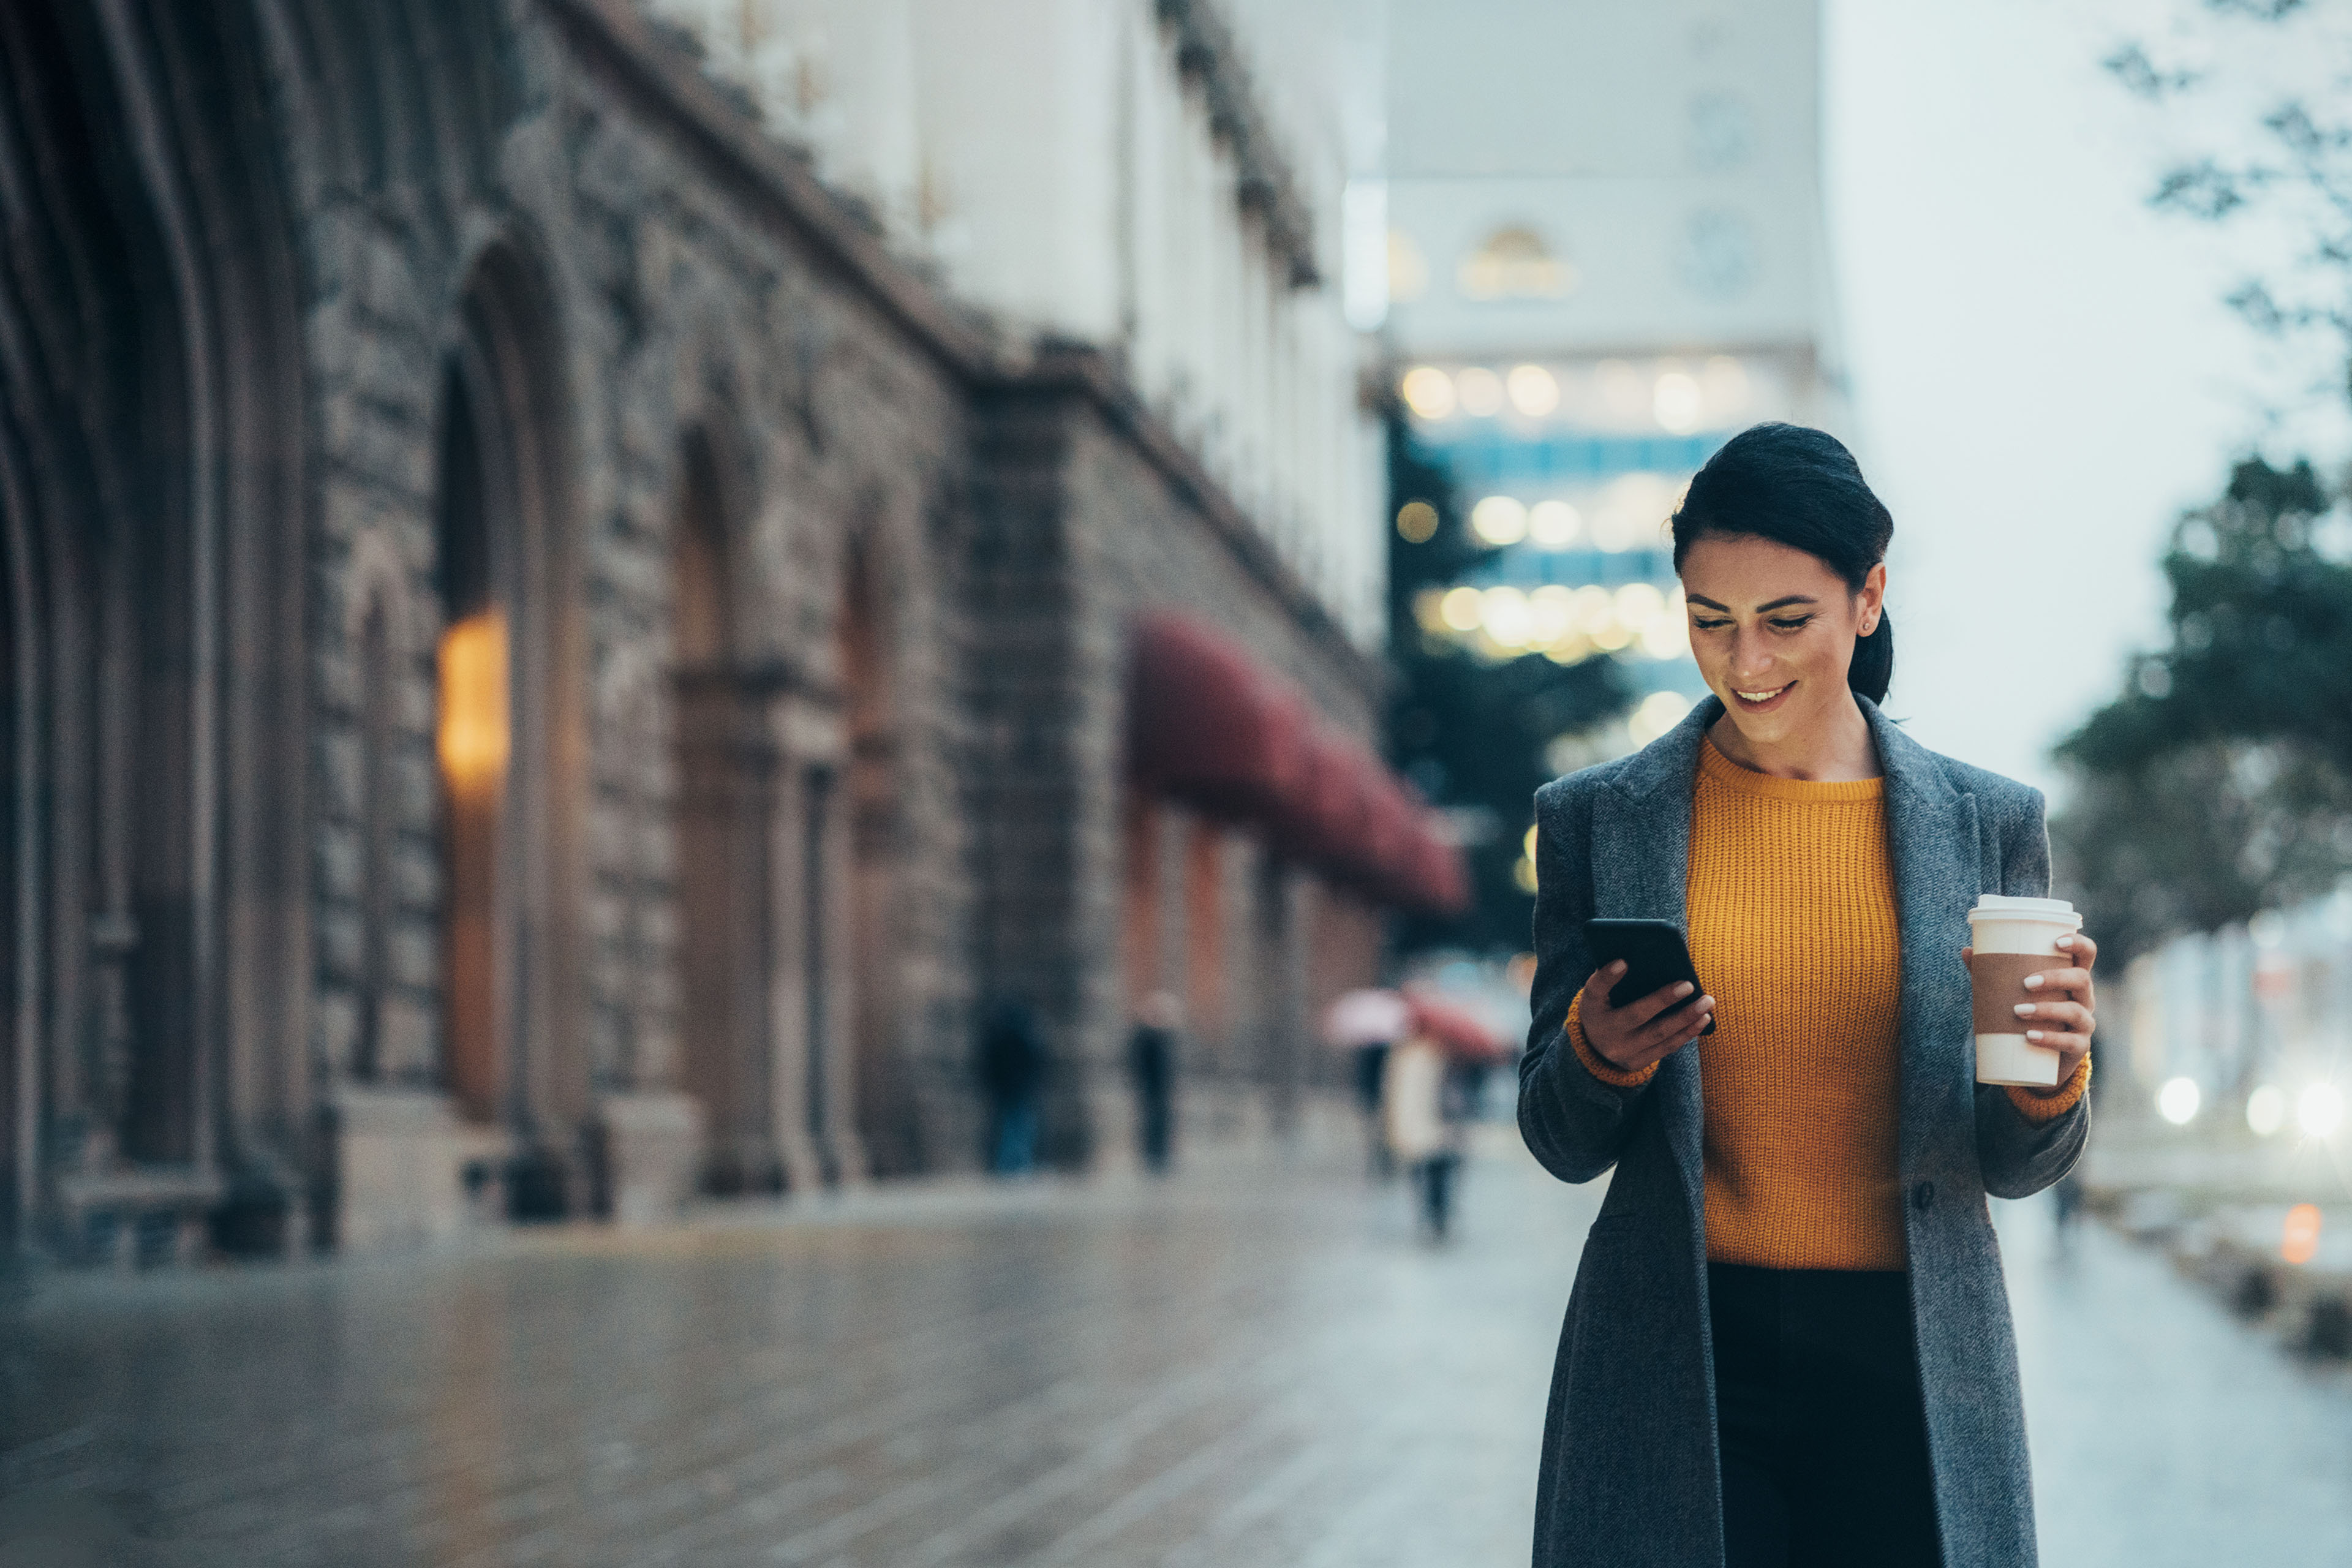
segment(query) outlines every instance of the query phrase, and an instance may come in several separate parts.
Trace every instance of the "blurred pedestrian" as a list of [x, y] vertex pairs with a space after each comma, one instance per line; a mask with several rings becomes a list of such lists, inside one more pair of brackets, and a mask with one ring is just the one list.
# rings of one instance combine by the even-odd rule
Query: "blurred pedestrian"
[[1139, 1148], [1146, 1168], [1154, 1174], [1166, 1174], [1171, 1163], [1174, 1124], [1174, 1085], [1178, 1036], [1183, 1019], [1181, 1001], [1169, 991], [1158, 990], [1147, 994], [1138, 1010], [1138, 1021], [1129, 1039], [1129, 1067], [1137, 1098]]
[[1394, 1174], [1395, 1163], [1385, 1131], [1383, 1084], [1388, 1057], [1393, 1046], [1389, 1042], [1371, 1042], [1354, 1047], [1352, 1062], [1357, 1101], [1366, 1131], [1369, 1173], [1377, 1181], [1384, 1182]]
[[1458, 1121], [1449, 1102], [1449, 1058], [1441, 1044], [1418, 1028], [1388, 1050], [1382, 1090], [1387, 1142], [1396, 1161], [1410, 1173], [1414, 1185], [1421, 1229], [1433, 1239], [1444, 1240], [1449, 1230], [1454, 1180], [1460, 1159]]
[[[2021, 979], [2014, 1010], [2031, 1040], [2058, 1053], [2057, 1086], [2040, 1090], [1975, 1083], [1966, 912], [1981, 894], [2041, 898], [2050, 879], [2042, 798], [2028, 787], [1930, 752], [1879, 711], [1893, 668], [1883, 561], [1893, 521], [1841, 443], [1819, 431], [1764, 424], [1736, 436], [1700, 468], [1671, 522], [1692, 647], [1712, 696], [1641, 752], [1549, 784], [1537, 795], [1537, 973], [1518, 1121], [1532, 1152], [1564, 1181], [1611, 1180], [1582, 1254], [1558, 1360], [1538, 1488], [1535, 1568], [1591, 1563], [2032, 1567], [2036, 1539], [2013, 1332], [1986, 1194], [2023, 1197], [2062, 1178], [2084, 1147], [2095, 942], [2062, 938], [2063, 966]], [[1596, 914], [1685, 922], [1694, 969], [1715, 991], [1680, 981], [1616, 1005], [1623, 963], [1594, 967], [1585, 922]], [[2033, 621], [2061, 667], [2068, 622], [2063, 606]], [[2014, 636], [1980, 614], [1969, 636]]]
[[986, 1015], [979, 1042], [977, 1075], [990, 1105], [989, 1166], [1001, 1176], [1027, 1173], [1034, 1166], [1039, 1128], [1041, 1094], [1046, 1066], [1046, 1050], [1034, 1010], [1023, 998], [1009, 996], [997, 999]]

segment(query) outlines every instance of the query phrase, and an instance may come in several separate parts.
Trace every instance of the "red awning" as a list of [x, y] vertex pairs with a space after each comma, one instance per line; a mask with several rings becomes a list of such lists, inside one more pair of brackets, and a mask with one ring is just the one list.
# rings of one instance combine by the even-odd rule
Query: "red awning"
[[1261, 673], [1245, 654], [1208, 627], [1176, 615], [1150, 614], [1139, 620], [1134, 639], [1129, 735], [1130, 761], [1139, 780], [1217, 816], [1257, 822], [1276, 821], [1304, 785], [1307, 714], [1304, 700]]
[[1305, 700], [1220, 633], [1187, 617], [1161, 612], [1139, 617], [1134, 638], [1129, 740], [1130, 762], [1139, 782], [1214, 816], [1266, 828], [1278, 850], [1381, 902], [1438, 916], [1456, 913], [1469, 905], [1467, 881], [1459, 853], [1444, 837], [1420, 795], [1358, 741], [1314, 722]]

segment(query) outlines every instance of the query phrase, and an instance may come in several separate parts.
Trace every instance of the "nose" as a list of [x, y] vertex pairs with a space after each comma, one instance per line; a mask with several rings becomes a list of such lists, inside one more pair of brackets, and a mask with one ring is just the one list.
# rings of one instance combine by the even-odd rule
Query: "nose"
[[1754, 689], [1771, 670], [1772, 658], [1759, 634], [1742, 629], [1735, 632], [1730, 671], [1734, 680], [1748, 689]]

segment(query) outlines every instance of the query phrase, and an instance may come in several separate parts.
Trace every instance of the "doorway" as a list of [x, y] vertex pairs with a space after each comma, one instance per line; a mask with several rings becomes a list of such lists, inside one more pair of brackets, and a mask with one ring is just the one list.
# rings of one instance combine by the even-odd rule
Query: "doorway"
[[781, 1190], [783, 1177], [772, 1127], [770, 823], [769, 795], [772, 766], [759, 731], [760, 713], [735, 665], [736, 616], [719, 478], [709, 440], [698, 431], [684, 443], [679, 503], [673, 542], [677, 876], [678, 975], [686, 1084], [703, 1107], [711, 1143], [703, 1184], [718, 1194]]

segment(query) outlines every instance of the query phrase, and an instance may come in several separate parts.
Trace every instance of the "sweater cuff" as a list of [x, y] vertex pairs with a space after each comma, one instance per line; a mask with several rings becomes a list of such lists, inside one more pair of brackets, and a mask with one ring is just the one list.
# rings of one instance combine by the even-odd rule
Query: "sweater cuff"
[[1577, 1058], [1595, 1079], [1604, 1084], [1620, 1089], [1635, 1089], [1645, 1085], [1657, 1071], [1659, 1064], [1654, 1062], [1637, 1071], [1629, 1073], [1612, 1065], [1592, 1049], [1580, 1026], [1580, 992], [1572, 1003], [1562, 1028]]
[[2091, 1071], [2091, 1058], [2086, 1053], [2066, 1081], [2047, 1090], [2013, 1085], [2007, 1087], [2007, 1092], [2016, 1109], [2028, 1121], [2039, 1125], [2056, 1121], [2074, 1109], [2084, 1095]]

